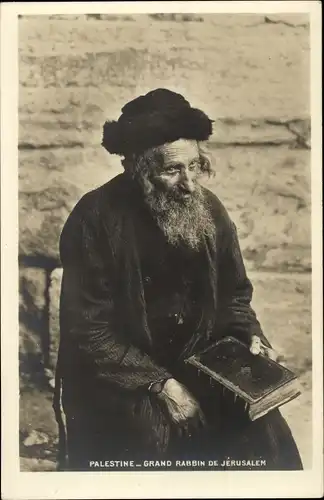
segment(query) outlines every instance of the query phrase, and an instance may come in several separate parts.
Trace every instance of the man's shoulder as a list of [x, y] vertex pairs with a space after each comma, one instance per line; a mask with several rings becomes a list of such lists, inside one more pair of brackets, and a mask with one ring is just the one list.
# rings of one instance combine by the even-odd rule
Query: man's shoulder
[[217, 223], [222, 221], [226, 224], [230, 224], [231, 220], [228, 212], [224, 205], [217, 195], [213, 193], [209, 188], [203, 187], [203, 191], [209, 207], [214, 218]]
[[99, 229], [103, 221], [107, 226], [112, 227], [116, 220], [118, 224], [118, 209], [114, 209], [114, 206], [117, 206], [117, 201], [121, 199], [124, 195], [122, 191], [125, 190], [125, 181], [124, 176], [120, 174], [104, 184], [84, 194], [79, 200], [73, 208], [63, 226], [60, 238], [60, 251], [61, 255], [66, 254], [68, 246], [76, 247], [83, 244], [78, 238], [82, 239], [82, 235], [87, 234], [99, 234]]
[[63, 227], [62, 236], [74, 231], [77, 227], [88, 226], [96, 227], [101, 221], [105, 220], [107, 224], [112, 220], [118, 219], [118, 207], [127, 196], [125, 192], [126, 188], [124, 174], [120, 174], [115, 177], [104, 184], [86, 193], [79, 199], [70, 213]]
[[82, 196], [74, 207], [74, 211], [97, 211], [101, 209], [103, 202], [107, 205], [113, 205], [114, 201], [120, 200], [127, 187], [124, 174], [119, 174], [104, 184], [96, 188], [89, 191]]

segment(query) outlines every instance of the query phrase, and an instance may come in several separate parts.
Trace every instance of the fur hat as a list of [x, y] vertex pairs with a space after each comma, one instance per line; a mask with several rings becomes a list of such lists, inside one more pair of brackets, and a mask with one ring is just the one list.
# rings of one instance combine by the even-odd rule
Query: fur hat
[[156, 89], [129, 102], [122, 109], [122, 114], [117, 121], [106, 121], [103, 128], [102, 146], [110, 153], [125, 156], [132, 153], [139, 153], [152, 147], [175, 141], [182, 138], [203, 141], [208, 139], [212, 132], [212, 122], [203, 111], [191, 107], [189, 103], [182, 95], [166, 89]]

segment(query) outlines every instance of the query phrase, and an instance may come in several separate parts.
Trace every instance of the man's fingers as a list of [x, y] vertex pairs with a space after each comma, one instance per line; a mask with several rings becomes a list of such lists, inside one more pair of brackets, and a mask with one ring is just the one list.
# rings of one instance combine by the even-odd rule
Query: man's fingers
[[271, 348], [264, 345], [259, 337], [256, 336], [252, 336], [250, 348], [250, 352], [254, 355], [262, 354], [275, 361], [277, 361], [278, 357], [278, 355], [276, 351]]
[[250, 351], [253, 355], [257, 355], [260, 354], [261, 350], [261, 339], [257, 336], [253, 335], [251, 340]]
[[278, 357], [278, 353], [275, 350], [264, 345], [262, 345], [261, 348], [261, 352], [270, 359], [276, 361], [277, 361]]

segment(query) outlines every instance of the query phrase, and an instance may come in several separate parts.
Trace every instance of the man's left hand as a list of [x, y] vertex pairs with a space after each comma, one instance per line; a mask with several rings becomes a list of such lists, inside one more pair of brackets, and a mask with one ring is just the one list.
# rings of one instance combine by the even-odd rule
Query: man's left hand
[[254, 355], [262, 354], [275, 361], [278, 361], [279, 356], [277, 352], [273, 349], [263, 344], [261, 340], [257, 335], [253, 335], [251, 339], [250, 350], [250, 352]]

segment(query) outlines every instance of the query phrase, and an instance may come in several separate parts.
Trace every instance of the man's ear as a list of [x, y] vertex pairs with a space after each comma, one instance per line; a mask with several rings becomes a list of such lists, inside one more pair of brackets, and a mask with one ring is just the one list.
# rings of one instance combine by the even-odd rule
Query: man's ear
[[153, 185], [148, 175], [144, 174], [145, 175], [139, 175], [139, 178], [143, 188], [144, 192], [146, 195], [150, 195], [153, 190]]

